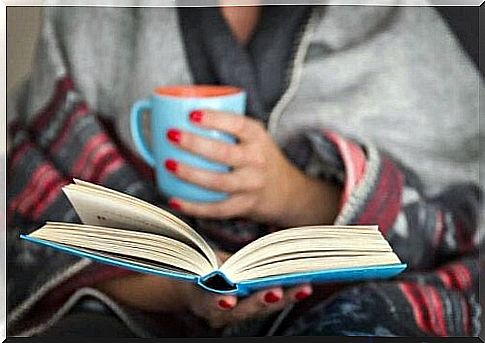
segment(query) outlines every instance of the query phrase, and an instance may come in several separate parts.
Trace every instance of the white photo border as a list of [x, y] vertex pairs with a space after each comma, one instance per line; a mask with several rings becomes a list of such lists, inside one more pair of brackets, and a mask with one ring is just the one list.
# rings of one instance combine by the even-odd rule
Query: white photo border
[[273, 5], [357, 5], [380, 6], [472, 6], [477, 7], [482, 5], [485, 0], [376, 0], [372, 1], [358, 0], [309, 0], [305, 1], [299, 0], [115, 0], [39, 0], [1, 0], [0, 5], [0, 44], [3, 48], [0, 52], [1, 63], [0, 72], [2, 79], [0, 86], [0, 91], [3, 100], [0, 104], [0, 124], [2, 128], [0, 135], [0, 181], [3, 190], [0, 201], [3, 211], [0, 215], [2, 219], [0, 230], [0, 283], [1, 287], [0, 308], [0, 338], [3, 342], [6, 337], [6, 212], [6, 97], [7, 90], [6, 49], [7, 26], [6, 19], [7, 7], [12, 6], [87, 6], [120, 7], [163, 7], [184, 6], [205, 7], [223, 5], [230, 6]]

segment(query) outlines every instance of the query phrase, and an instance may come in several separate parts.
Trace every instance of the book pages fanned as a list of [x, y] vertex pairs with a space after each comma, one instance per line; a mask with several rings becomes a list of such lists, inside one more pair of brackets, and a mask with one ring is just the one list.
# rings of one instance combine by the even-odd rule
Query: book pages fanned
[[349, 282], [394, 277], [406, 268], [376, 225], [363, 226], [359, 225], [336, 226], [330, 225], [295, 227], [274, 232], [253, 241], [232, 255], [222, 265], [218, 260], [214, 251], [197, 231], [171, 213], [134, 197], [97, 185], [76, 179], [74, 184], [66, 185], [63, 190], [84, 224], [49, 222], [30, 234], [20, 236], [28, 241], [84, 258], [149, 274], [180, 279], [195, 283], [207, 291], [224, 294], [248, 294], [259, 289], [274, 286], [288, 286], [300, 283]]

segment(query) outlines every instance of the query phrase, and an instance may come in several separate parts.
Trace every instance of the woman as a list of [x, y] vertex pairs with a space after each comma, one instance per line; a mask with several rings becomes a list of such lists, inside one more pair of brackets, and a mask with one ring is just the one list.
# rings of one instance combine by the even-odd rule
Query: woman
[[[472, 122], [477, 116], [479, 74], [437, 14], [431, 8], [308, 6], [180, 8], [45, 8], [43, 30], [32, 75], [11, 106], [13, 146], [9, 155], [9, 333], [15, 335], [217, 336], [222, 335], [477, 335], [479, 330], [479, 306], [477, 302], [479, 189], [477, 184], [479, 130]], [[218, 250], [222, 259], [260, 235], [290, 226], [318, 224], [377, 224], [409, 269], [397, 280], [346, 285], [300, 285], [286, 290], [276, 287], [242, 298], [208, 295], [186, 284], [96, 264], [18, 241], [18, 233], [31, 231], [47, 220], [78, 220], [59, 189], [74, 177], [102, 184], [175, 210], [193, 224]], [[193, 124], [225, 131], [238, 137], [238, 145], [228, 147], [173, 128], [167, 132], [168, 138], [182, 149], [231, 165], [234, 171], [225, 176], [194, 169], [177, 161], [166, 161], [166, 166], [175, 176], [211, 189], [230, 192], [230, 198], [222, 203], [202, 204], [163, 198], [156, 192], [150, 170], [136, 158], [127, 125], [130, 105], [160, 84], [230, 84], [248, 91], [248, 116], [237, 119], [226, 113], [202, 110], [191, 113]]]

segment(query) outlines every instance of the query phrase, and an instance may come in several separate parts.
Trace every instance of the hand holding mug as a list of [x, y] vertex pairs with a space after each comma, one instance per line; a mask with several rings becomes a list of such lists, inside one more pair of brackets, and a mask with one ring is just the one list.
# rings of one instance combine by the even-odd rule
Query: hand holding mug
[[223, 173], [195, 167], [173, 159], [164, 160], [165, 167], [178, 178], [192, 184], [215, 191], [230, 194], [226, 200], [209, 203], [194, 202], [175, 197], [171, 198], [169, 203], [171, 207], [192, 216], [218, 219], [240, 217], [283, 226], [292, 226], [331, 223], [336, 217], [339, 192], [334, 186], [306, 176], [287, 159], [260, 122], [249, 117], [237, 116], [227, 112], [211, 110], [195, 110], [188, 116], [193, 124], [205, 129], [211, 129], [227, 133], [235, 137], [239, 143], [232, 144], [205, 137], [175, 128], [170, 128], [167, 132], [168, 141], [181, 149], [209, 160], [232, 167], [231, 171]]
[[[205, 202], [220, 201], [227, 198], [227, 194], [203, 188], [175, 177], [164, 168], [164, 162], [170, 159], [179, 161], [200, 168], [222, 173], [229, 170], [228, 166], [213, 162], [183, 150], [169, 143], [166, 133], [170, 128], [174, 128], [213, 139], [234, 144], [235, 138], [217, 130], [207, 130], [196, 126], [188, 120], [189, 113], [195, 109], [201, 107], [229, 111], [236, 116], [244, 115], [246, 100], [246, 95], [240, 88], [228, 86], [200, 85], [186, 85], [184, 86], [166, 86], [158, 87], [154, 90], [149, 98], [137, 101], [132, 107], [131, 116], [131, 131], [134, 145], [144, 160], [155, 170], [157, 185], [160, 191], [168, 197], [179, 197], [190, 201]], [[150, 112], [151, 145], [146, 142], [142, 126], [142, 117], [145, 112]]]

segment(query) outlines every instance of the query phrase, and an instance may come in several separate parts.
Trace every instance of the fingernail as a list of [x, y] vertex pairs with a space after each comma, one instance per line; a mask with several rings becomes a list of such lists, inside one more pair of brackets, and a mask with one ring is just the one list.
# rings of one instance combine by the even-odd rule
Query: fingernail
[[280, 300], [281, 299], [278, 295], [273, 292], [269, 292], [265, 294], [264, 300], [268, 303], [274, 303]]
[[226, 301], [227, 300], [221, 299], [218, 303], [219, 307], [221, 307], [223, 309], [232, 309], [233, 307], [233, 305]]
[[168, 206], [173, 209], [175, 210], [179, 210], [181, 209], [181, 205], [180, 204], [177, 200], [173, 199], [170, 199], [168, 202]]
[[194, 111], [192, 111], [189, 116], [190, 121], [194, 122], [195, 123], [200, 123], [202, 119], [203, 115], [203, 112], [198, 110]]
[[181, 133], [179, 130], [175, 129], [169, 129], [167, 132], [167, 137], [170, 141], [175, 143], [179, 143], [181, 138]]
[[295, 294], [295, 298], [300, 301], [307, 298], [311, 295], [309, 292], [304, 291], [300, 291]]
[[176, 161], [169, 159], [165, 161], [165, 168], [169, 171], [173, 173], [175, 173], [177, 171], [178, 163]]

